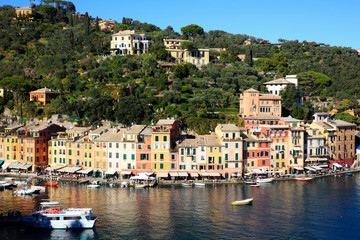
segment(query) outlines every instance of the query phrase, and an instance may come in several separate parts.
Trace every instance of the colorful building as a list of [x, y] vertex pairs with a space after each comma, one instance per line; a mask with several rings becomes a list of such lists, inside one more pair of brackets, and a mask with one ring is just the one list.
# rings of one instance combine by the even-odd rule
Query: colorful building
[[243, 94], [240, 94], [240, 116], [244, 118], [260, 114], [264, 114], [273, 115], [281, 117], [281, 97], [271, 94], [262, 94], [256, 90], [251, 88], [243, 92]]
[[112, 35], [111, 46], [111, 54], [114, 55], [136, 55], [149, 54], [150, 52], [151, 46], [154, 42], [147, 40], [147, 36], [144, 34], [136, 34], [134, 30], [126, 30], [124, 31], [119, 31], [119, 32]]
[[197, 66], [197, 67], [201, 67], [202, 65], [206, 65], [210, 62], [210, 58], [209, 49], [199, 49], [195, 48], [191, 49], [190, 50], [181, 48], [181, 43], [186, 41], [187, 40], [177, 39], [163, 39], [166, 51], [168, 52], [169, 56], [175, 59], [175, 63], [180, 63], [184, 62], [193, 64]]
[[38, 101], [45, 105], [51, 102], [51, 100], [55, 98], [59, 95], [60, 95], [60, 92], [49, 89], [45, 87], [46, 88], [39, 89], [35, 91], [30, 92], [30, 101]]

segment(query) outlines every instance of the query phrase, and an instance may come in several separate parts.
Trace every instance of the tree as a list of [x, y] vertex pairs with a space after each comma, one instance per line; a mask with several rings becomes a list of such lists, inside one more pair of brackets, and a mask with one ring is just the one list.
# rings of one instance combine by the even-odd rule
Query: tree
[[193, 42], [188, 41], [184, 41], [183, 43], [182, 41], [180, 47], [183, 49], [190, 50], [194, 48], [194, 46]]
[[309, 72], [304, 72], [297, 74], [297, 77], [299, 81], [299, 83], [303, 92], [304, 96], [315, 96], [320, 93], [321, 89], [322, 90], [331, 84], [331, 80], [327, 75], [320, 73], [312, 71], [307, 71]]
[[162, 42], [160, 43], [156, 43], [151, 46], [151, 54], [155, 56], [156, 60], [165, 60], [167, 59], [169, 54], [168, 53], [166, 50], [165, 46]]
[[186, 37], [190, 37], [193, 43], [194, 38], [196, 35], [200, 35], [204, 33], [204, 29], [201, 27], [195, 24], [192, 24], [181, 28], [181, 30], [182, 34], [186, 36]]
[[282, 106], [288, 108], [292, 107], [294, 103], [296, 104], [300, 99], [300, 92], [298, 88], [294, 85], [289, 85], [284, 88], [284, 89], [280, 91], [280, 95], [282, 98]]
[[86, 11], [84, 19], [85, 23], [85, 34], [87, 37], [90, 33], [90, 19], [88, 15], [88, 11], [87, 13]]
[[24, 99], [26, 94], [29, 92], [30, 88], [30, 84], [25, 80], [21, 77], [5, 77], [7, 78], [3, 78], [0, 82], [0, 86], [1, 86], [6, 89], [11, 91], [13, 94], [13, 95], [15, 102], [15, 106], [16, 108], [19, 104], [22, 105], [23, 99]]

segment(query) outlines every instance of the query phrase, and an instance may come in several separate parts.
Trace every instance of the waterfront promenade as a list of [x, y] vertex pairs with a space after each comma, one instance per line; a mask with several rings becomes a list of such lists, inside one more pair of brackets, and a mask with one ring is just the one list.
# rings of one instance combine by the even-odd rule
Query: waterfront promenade
[[[94, 181], [98, 181], [103, 184], [112, 183], [116, 185], [121, 185], [121, 183], [125, 181], [129, 183], [130, 179], [116, 179], [108, 178], [84, 177], [78, 177], [70, 175], [68, 176], [58, 176], [52, 175], [54, 181], [58, 181], [69, 182], [86, 183]], [[317, 178], [331, 177], [335, 175], [349, 173], [355, 173], [360, 172], [360, 168], [352, 168], [350, 169], [327, 172], [325, 172], [314, 174], [298, 174], [278, 175], [272, 176], [275, 180], [273, 181], [292, 181], [296, 177], [302, 177], [307, 176]], [[163, 180], [161, 179], [157, 181], [159, 185], [181, 185], [182, 182], [186, 181], [199, 182], [207, 184], [241, 184], [245, 183], [245, 179], [236, 179], [228, 180], [218, 179], [186, 180]], [[50, 179], [50, 175], [39, 175], [35, 173], [25, 173], [5, 172], [0, 173], [0, 177], [29, 178], [40, 179], [45, 180]]]

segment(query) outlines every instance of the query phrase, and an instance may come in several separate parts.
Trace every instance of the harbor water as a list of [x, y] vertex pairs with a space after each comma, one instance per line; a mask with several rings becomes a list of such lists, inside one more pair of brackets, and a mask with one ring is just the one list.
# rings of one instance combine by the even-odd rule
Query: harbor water
[[[0, 226], [0, 239], [4, 240], [9, 239], [360, 239], [360, 173], [352, 176], [330, 177], [315, 179], [311, 182], [282, 181], [269, 184], [262, 184], [259, 189], [242, 184], [209, 184], [204, 187], [161, 186], [149, 189], [132, 189], [116, 187], [102, 186], [97, 189], [88, 189], [85, 184], [70, 182], [59, 182], [59, 188], [52, 190], [52, 200], [60, 202], [62, 207], [91, 207], [98, 218], [95, 229], [89, 230], [48, 230], [34, 229], [23, 226]], [[10, 211], [21, 211], [22, 215], [30, 215], [33, 209], [37, 209], [42, 198], [50, 198], [50, 192], [48, 188], [46, 193], [34, 196], [18, 197], [13, 196], [11, 190], [0, 191], [0, 213], [6, 213]], [[232, 206], [231, 201], [244, 199], [254, 197], [253, 205], [237, 206]]]

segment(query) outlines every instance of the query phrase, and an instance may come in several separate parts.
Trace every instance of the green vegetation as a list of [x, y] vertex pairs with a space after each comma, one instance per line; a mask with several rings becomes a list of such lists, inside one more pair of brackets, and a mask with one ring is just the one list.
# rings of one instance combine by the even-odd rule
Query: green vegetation
[[[360, 87], [360, 59], [355, 50], [348, 48], [333, 47], [312, 42], [289, 41], [280, 39], [281, 44], [263, 44], [262, 39], [240, 34], [230, 34], [220, 30], [205, 32], [201, 26], [193, 24], [181, 28], [182, 36], [169, 26], [163, 30], [154, 25], [137, 21], [130, 18], [124, 18], [114, 26], [114, 32], [127, 29], [146, 34], [154, 43], [151, 55], [102, 57], [110, 54], [111, 31], [107, 30], [100, 31], [98, 18], [92, 18], [90, 13], [79, 15], [75, 14], [76, 8], [71, 2], [47, 0], [43, 5], [31, 5], [33, 12], [31, 21], [24, 16], [16, 18], [15, 9], [10, 6], [0, 7], [0, 86], [9, 91], [0, 101], [0, 111], [6, 107], [11, 109], [13, 114], [27, 117], [48, 116], [54, 113], [66, 114], [77, 119], [79, 125], [97, 125], [106, 119], [127, 125], [153, 122], [160, 118], [177, 117], [183, 127], [203, 134], [213, 131], [218, 122], [231, 122], [238, 123], [238, 99], [241, 92], [249, 88], [253, 88], [266, 92], [263, 82], [288, 74], [298, 74], [302, 89], [290, 88], [282, 92], [284, 109], [294, 116], [308, 121], [315, 109], [311, 101], [303, 101], [301, 106], [296, 105], [302, 91], [303, 97], [321, 96], [319, 100], [324, 101], [330, 97], [341, 104], [330, 105], [342, 111], [351, 108], [359, 108], [356, 100]], [[159, 62], [170, 60], [163, 43], [163, 38], [178, 38], [191, 40], [183, 43], [181, 48], [188, 49], [195, 47], [221, 48], [222, 50], [211, 50], [210, 54], [214, 61], [200, 69], [189, 63], [181, 63], [172, 67], [170, 77]], [[62, 95], [43, 108], [38, 108], [36, 104], [29, 102], [29, 91], [44, 87], [60, 91]], [[238, 54], [246, 54], [245, 62], [240, 61]], [[244, 45], [245, 40], [250, 40], [254, 44], [249, 46]]]

